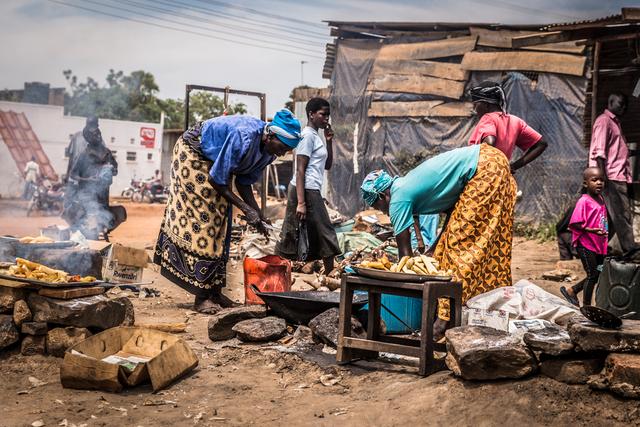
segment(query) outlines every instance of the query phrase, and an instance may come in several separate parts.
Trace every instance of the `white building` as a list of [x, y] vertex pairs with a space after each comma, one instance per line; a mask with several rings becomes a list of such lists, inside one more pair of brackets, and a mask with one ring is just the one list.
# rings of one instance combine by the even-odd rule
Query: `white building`
[[[103, 138], [108, 148], [113, 152], [118, 163], [118, 173], [111, 187], [111, 196], [119, 195], [124, 188], [128, 187], [132, 178], [145, 179], [152, 177], [155, 170], [161, 167], [163, 123], [149, 123], [104, 119], [100, 118], [99, 123]], [[0, 101], [0, 111], [13, 111], [17, 113], [24, 113], [57, 174], [60, 176], [66, 173], [68, 160], [65, 156], [65, 149], [69, 144], [71, 136], [84, 128], [86, 117], [64, 116], [64, 107], [58, 106]], [[22, 176], [7, 146], [0, 136], [0, 197], [15, 197], [21, 193], [23, 186]]]

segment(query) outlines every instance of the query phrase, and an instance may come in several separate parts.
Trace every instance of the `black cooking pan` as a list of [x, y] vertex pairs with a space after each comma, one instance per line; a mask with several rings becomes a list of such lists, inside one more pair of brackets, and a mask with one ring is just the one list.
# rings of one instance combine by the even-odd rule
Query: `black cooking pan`
[[635, 312], [630, 312], [620, 316], [618, 316], [604, 309], [591, 305], [587, 305], [580, 308], [581, 313], [589, 320], [605, 328], [616, 329], [622, 325], [622, 319], [630, 317], [636, 314]]
[[[277, 292], [261, 292], [255, 285], [251, 285], [253, 292], [264, 301], [267, 306], [278, 316], [283, 318], [293, 324], [301, 324], [306, 325], [313, 318], [327, 310], [339, 306], [340, 302], [340, 294], [333, 292], [307, 291]], [[367, 295], [360, 295], [356, 294], [353, 298], [353, 303], [352, 307], [354, 312], [362, 308], [368, 301]]]

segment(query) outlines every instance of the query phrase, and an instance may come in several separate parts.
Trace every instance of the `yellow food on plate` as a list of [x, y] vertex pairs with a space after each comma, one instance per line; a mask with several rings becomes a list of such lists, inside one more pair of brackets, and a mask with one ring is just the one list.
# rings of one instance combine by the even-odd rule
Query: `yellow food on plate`
[[21, 238], [20, 237], [19, 242], [22, 243], [30, 244], [37, 243], [53, 243], [56, 241], [46, 236], [38, 236], [36, 237], [26, 236]]
[[69, 283], [78, 282], [87, 283], [96, 281], [97, 279], [92, 276], [87, 276], [83, 277], [76, 275], [71, 275], [65, 271], [54, 269], [38, 263], [21, 258], [16, 258], [16, 264], [9, 267], [7, 271], [9, 275], [16, 277], [29, 279], [52, 283]]

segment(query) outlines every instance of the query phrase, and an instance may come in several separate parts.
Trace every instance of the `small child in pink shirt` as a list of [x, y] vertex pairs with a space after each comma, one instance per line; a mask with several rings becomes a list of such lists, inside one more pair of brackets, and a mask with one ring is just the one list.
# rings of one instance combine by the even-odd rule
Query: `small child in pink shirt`
[[567, 300], [575, 305], [580, 306], [576, 296], [578, 292], [583, 291], [583, 305], [591, 305], [592, 294], [600, 273], [600, 266], [604, 263], [604, 258], [607, 253], [608, 235], [607, 212], [603, 196], [601, 194], [604, 187], [604, 174], [598, 167], [589, 167], [584, 172], [584, 184], [587, 192], [577, 201], [569, 226], [572, 232], [572, 242], [581, 260], [588, 277], [569, 289], [561, 286], [560, 291]]

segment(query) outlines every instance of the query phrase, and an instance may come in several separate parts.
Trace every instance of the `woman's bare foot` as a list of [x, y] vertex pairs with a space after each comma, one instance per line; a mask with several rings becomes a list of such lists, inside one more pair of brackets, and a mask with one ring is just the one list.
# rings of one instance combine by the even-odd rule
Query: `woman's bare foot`
[[216, 304], [220, 305], [223, 308], [227, 308], [234, 307], [238, 305], [232, 300], [227, 297], [220, 292], [216, 292], [209, 297], [209, 300]]
[[205, 314], [215, 314], [224, 308], [221, 305], [209, 298], [202, 298], [196, 297], [194, 304], [194, 310], [200, 313]]

